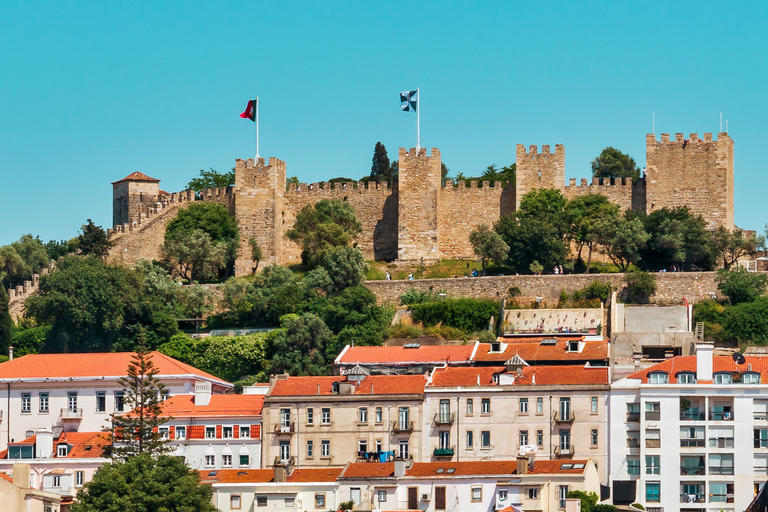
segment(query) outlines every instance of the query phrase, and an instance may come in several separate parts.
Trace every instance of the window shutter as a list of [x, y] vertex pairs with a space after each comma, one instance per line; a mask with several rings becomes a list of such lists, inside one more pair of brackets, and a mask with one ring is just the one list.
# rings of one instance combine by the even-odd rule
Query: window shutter
[[254, 439], [260, 439], [261, 435], [261, 425], [251, 425], [251, 438]]
[[439, 487], [435, 487], [435, 510], [446, 510], [446, 487], [441, 486]]
[[233, 437], [237, 439], [238, 437], [239, 439], [239, 433], [240, 425], [234, 425], [233, 428]]
[[169, 439], [173, 440], [174, 438], [175, 440], [175, 426], [170, 426], [169, 429]]
[[191, 425], [188, 429], [188, 439], [203, 439], [205, 431], [203, 425]]
[[222, 426], [220, 425], [216, 425], [216, 437], [217, 439], [221, 439], [222, 437]]

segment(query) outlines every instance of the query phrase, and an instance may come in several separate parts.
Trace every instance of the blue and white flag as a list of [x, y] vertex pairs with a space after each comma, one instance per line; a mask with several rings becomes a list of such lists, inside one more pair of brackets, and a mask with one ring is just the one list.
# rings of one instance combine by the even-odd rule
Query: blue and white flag
[[405, 91], [400, 93], [401, 107], [403, 111], [417, 110], [418, 95], [418, 91]]

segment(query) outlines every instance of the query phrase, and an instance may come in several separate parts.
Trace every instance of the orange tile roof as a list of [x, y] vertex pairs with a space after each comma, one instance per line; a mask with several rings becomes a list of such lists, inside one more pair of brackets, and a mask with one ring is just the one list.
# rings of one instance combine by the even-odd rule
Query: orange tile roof
[[[383, 375], [381, 376], [368, 376], [355, 388], [354, 395], [407, 394], [422, 394], [427, 380], [421, 375]], [[321, 377], [290, 377], [278, 380], [268, 395], [271, 397], [276, 396], [302, 396], [333, 395], [332, 386], [334, 382], [347, 382], [344, 376], [325, 376]]]
[[[538, 366], [524, 367], [522, 377], [515, 376], [514, 385], [534, 385], [534, 374], [535, 376], [535, 385], [572, 385], [609, 384], [608, 367], [593, 367], [582, 365], [556, 365], [554, 366]], [[494, 366], [490, 367], [475, 367], [463, 368], [455, 367], [439, 368], [434, 371], [431, 387], [439, 387], [477, 386], [480, 375], [480, 386], [495, 385], [492, 380], [493, 375], [497, 373], [505, 373], [506, 368], [502, 366]]]
[[[517, 354], [527, 362], [532, 363], [543, 361], [591, 361], [608, 359], [608, 341], [583, 341], [583, 336], [566, 338], [557, 337], [557, 343], [552, 345], [542, 345], [540, 341], [548, 337], [515, 339], [501, 337], [498, 341], [507, 345], [503, 352], [490, 352], [491, 344], [479, 343], [473, 359], [476, 362], [494, 362], [503, 363]], [[583, 344], [582, 352], [567, 352], [568, 342], [576, 340]]]
[[452, 364], [468, 364], [474, 345], [443, 346], [437, 345], [423, 345], [416, 348], [405, 348], [401, 346], [373, 346], [351, 347], [338, 357], [335, 363], [348, 365], [359, 364], [363, 365], [380, 364], [401, 365], [427, 363], [440, 364], [448, 362]]
[[439, 386], [451, 387], [462, 386], [477, 386], [479, 376], [479, 385], [485, 386], [489, 385], [493, 385], [492, 378], [495, 373], [505, 373], [506, 366], [486, 366], [484, 367], [454, 367], [438, 368], [433, 372], [432, 387]]
[[[0, 473], [0, 478], [12, 483], [13, 481], [12, 477], [4, 473]], [[0, 458], [4, 458], [5, 457], [0, 457]]]
[[[677, 383], [677, 374], [681, 372], [697, 372], [697, 356], [677, 356], [635, 373], [628, 376], [628, 378], [637, 379], [641, 379], [643, 383], [648, 383], [648, 373], [659, 372], [667, 372], [669, 383]], [[735, 362], [732, 357], [724, 356], [713, 356], [713, 373], [724, 372], [747, 372], [750, 364], [752, 365], [752, 371], [761, 374], [761, 382], [765, 383], [768, 382], [768, 356], [755, 355], [757, 356], [745, 356], [746, 362], [740, 365]], [[699, 383], [705, 383], [703, 380]]]
[[36, 440], [36, 435], [33, 435], [21, 441], [15, 442], [10, 442], [7, 444], [12, 445], [31, 444], [35, 444]]
[[[491, 460], [489, 461], [444, 462], [432, 462], [414, 463], [410, 470], [406, 472], [406, 477], [446, 477], [474, 475], [509, 475], [515, 473], [517, 466], [516, 460], [505, 460], [499, 461]], [[440, 469], [446, 470], [450, 468], [454, 469], [454, 473], [436, 472]]]
[[307, 468], [305, 469], [295, 469], [287, 479], [288, 482], [296, 483], [311, 482], [335, 482], [343, 470], [343, 468]]
[[[406, 471], [405, 477], [420, 478], [450, 478], [456, 476], [465, 476], [508, 475], [517, 474], [517, 460], [493, 460], [489, 461], [441, 462], [415, 462], [410, 469]], [[389, 478], [394, 476], [394, 462], [382, 463], [371, 463], [361, 462], [348, 464], [339, 477], [346, 479], [360, 479]], [[533, 468], [528, 470], [527, 474], [581, 474], [585, 472], [589, 460], [567, 460], [535, 460]], [[584, 464], [584, 467], [576, 469], [562, 469], [562, 464]], [[446, 473], [446, 469], [453, 469], [452, 473]], [[438, 473], [440, 469], [444, 470]]]
[[126, 181], [143, 181], [156, 182], [160, 182], [161, 180], [150, 177], [143, 173], [137, 171], [130, 174], [124, 178], [120, 180], [110, 183], [113, 184], [120, 183]]
[[358, 462], [353, 463], [349, 463], [344, 469], [339, 478], [361, 479], [359, 478], [381, 478], [392, 477], [394, 474], [394, 462], [378, 463]]
[[267, 483], [273, 481], [274, 475], [274, 470], [270, 469], [249, 469], [245, 470], [231, 469], [223, 469], [218, 470], [205, 470], [199, 471], [202, 483]]
[[[48, 354], [29, 354], [0, 364], [0, 380], [35, 379], [52, 379], [98, 377], [120, 377], [126, 375], [128, 365], [131, 363], [134, 353], [130, 352], [120, 352], [118, 353], [70, 353]], [[207, 379], [228, 387], [232, 385], [218, 378], [159, 352], [151, 352], [152, 360], [159, 373], [159, 377], [167, 376], [190, 375]]]
[[[67, 458], [92, 458], [107, 457], [111, 446], [110, 434], [106, 432], [64, 432], [54, 444], [57, 445], [63, 443], [71, 444], [72, 446], [68, 451]], [[54, 457], [57, 457], [55, 450]]]
[[174, 418], [185, 418], [206, 416], [229, 417], [248, 417], [261, 416], [265, 395], [217, 394], [211, 395], [209, 404], [204, 406], [195, 406], [194, 401], [194, 395], [176, 395], [171, 397], [162, 404], [163, 414], [172, 416]]

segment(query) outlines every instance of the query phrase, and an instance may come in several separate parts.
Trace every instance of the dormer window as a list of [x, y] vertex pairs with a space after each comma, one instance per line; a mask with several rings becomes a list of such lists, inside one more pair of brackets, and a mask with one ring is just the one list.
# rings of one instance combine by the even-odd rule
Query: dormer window
[[697, 382], [695, 373], [691, 372], [682, 372], [677, 374], [677, 382], [683, 384], [693, 384]]
[[742, 383], [749, 384], [759, 384], [761, 381], [761, 375], [758, 373], [750, 372], [742, 374]]
[[498, 384], [499, 382], [499, 375], [498, 373], [494, 373], [492, 376], [492, 381], [494, 384]]
[[733, 383], [733, 377], [731, 373], [718, 373], [714, 375], [714, 383], [717, 384], [729, 384]]
[[499, 342], [492, 342], [490, 352], [501, 352], [501, 343]]
[[664, 384], [668, 382], [668, 374], [665, 372], [655, 372], [649, 374], [648, 378], [648, 382], [652, 384]]
[[58, 445], [57, 446], [57, 457], [67, 457], [68, 453], [68, 445], [66, 444], [60, 444]]
[[570, 352], [578, 352], [579, 350], [579, 342], [577, 341], [569, 341], [568, 343], [568, 347], [567, 351]]

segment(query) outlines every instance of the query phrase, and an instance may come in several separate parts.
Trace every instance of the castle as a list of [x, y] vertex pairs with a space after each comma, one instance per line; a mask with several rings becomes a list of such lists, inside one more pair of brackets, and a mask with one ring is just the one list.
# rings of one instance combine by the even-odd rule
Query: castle
[[[723, 131], [715, 141], [709, 132], [701, 140], [695, 133], [686, 138], [679, 132], [672, 141], [668, 134], [662, 134], [659, 142], [652, 133], [646, 136], [646, 174], [634, 183], [629, 180], [582, 180], [579, 186], [574, 178], [565, 186], [565, 153], [563, 145], [556, 145], [553, 154], [548, 145], [516, 148], [517, 182], [503, 187], [501, 182], [473, 182], [466, 188], [464, 181], [441, 180], [441, 156], [438, 149], [399, 149], [399, 178], [390, 184], [358, 182], [286, 185], [286, 163], [276, 158], [236, 160], [234, 187], [203, 190], [197, 199], [224, 204], [240, 226], [241, 245], [235, 265], [235, 275], [250, 275], [253, 265], [247, 240], [255, 236], [263, 250], [263, 264], [291, 264], [300, 262], [300, 248], [284, 236], [303, 206], [328, 198], [346, 201], [353, 206], [364, 227], [356, 242], [368, 259], [432, 263], [442, 259], [475, 258], [468, 234], [479, 224], [493, 225], [501, 215], [515, 211], [525, 193], [535, 189], [552, 188], [560, 190], [567, 199], [593, 193], [602, 194], [621, 208], [650, 212], [665, 207], [688, 206], [693, 213], [702, 215], [710, 227], [733, 228], [733, 140]], [[108, 233], [114, 244], [110, 255], [131, 265], [140, 258], [159, 259], [166, 224], [178, 210], [196, 199], [193, 190], [169, 194], [160, 190], [158, 180], [137, 172], [113, 183], [113, 227]]]

